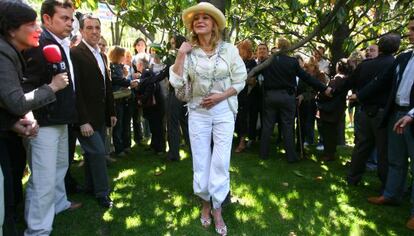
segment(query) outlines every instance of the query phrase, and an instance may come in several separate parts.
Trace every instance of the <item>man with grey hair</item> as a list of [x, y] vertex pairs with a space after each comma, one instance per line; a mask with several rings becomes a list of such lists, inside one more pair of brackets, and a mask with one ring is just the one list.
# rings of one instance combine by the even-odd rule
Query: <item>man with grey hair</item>
[[[358, 119], [355, 119], [356, 126], [361, 128], [355, 134], [355, 146], [353, 150], [351, 162], [347, 178], [349, 185], [355, 185], [359, 183], [365, 170], [366, 163], [375, 147], [378, 152], [378, 165], [377, 172], [382, 183], [381, 192], [384, 188], [386, 182], [388, 165], [387, 156], [387, 132], [385, 127], [379, 128], [380, 123], [384, 117], [384, 109], [389, 96], [389, 91], [385, 91], [374, 96], [369, 97], [360, 103], [360, 111], [358, 115]], [[357, 93], [373, 80], [376, 80], [380, 74], [386, 71], [392, 66], [395, 59], [393, 55], [398, 50], [401, 39], [400, 35], [394, 34], [387, 34], [379, 39], [378, 44], [379, 56], [372, 59], [367, 59], [360, 63], [348, 79], [346, 83], [346, 90], [350, 89], [354, 89]]]
[[370, 45], [365, 49], [365, 55], [366, 59], [372, 59], [378, 57], [379, 54], [379, 50], [378, 45], [374, 44]]

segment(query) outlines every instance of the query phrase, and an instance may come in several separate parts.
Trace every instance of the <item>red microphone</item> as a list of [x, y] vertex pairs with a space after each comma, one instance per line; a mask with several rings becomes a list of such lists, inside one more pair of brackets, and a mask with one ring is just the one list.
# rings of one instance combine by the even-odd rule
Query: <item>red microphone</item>
[[45, 46], [43, 49], [43, 54], [45, 57], [47, 62], [51, 63], [52, 64], [53, 72], [54, 75], [62, 73], [67, 72], [67, 69], [64, 61], [62, 61], [62, 55], [60, 50], [58, 46], [54, 44], [52, 44]]

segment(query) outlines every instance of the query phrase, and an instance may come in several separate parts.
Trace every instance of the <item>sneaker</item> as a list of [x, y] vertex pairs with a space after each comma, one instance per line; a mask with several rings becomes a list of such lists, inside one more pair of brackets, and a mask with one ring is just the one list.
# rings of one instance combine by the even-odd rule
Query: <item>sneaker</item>
[[318, 144], [316, 148], [316, 150], [321, 151], [325, 150], [324, 149], [324, 146], [322, 144]]

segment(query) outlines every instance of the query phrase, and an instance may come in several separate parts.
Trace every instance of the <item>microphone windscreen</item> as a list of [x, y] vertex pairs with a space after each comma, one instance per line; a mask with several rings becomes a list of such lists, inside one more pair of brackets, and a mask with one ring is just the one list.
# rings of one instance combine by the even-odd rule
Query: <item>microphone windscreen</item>
[[54, 44], [50, 44], [52, 45], [48, 45], [43, 48], [43, 53], [46, 59], [49, 63], [59, 63], [62, 61], [62, 57], [61, 52], [58, 46]]

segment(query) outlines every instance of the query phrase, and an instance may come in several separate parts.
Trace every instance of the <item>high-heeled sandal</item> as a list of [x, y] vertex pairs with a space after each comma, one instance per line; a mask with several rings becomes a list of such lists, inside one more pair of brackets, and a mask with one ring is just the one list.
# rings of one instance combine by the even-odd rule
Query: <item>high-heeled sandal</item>
[[[223, 225], [219, 227], [218, 228], [215, 221], [215, 230], [218, 234], [222, 236], [226, 236], [227, 234], [227, 227], [224, 222], [223, 220]], [[214, 218], [213, 210], [212, 209], [211, 214], [213, 217]]]
[[226, 236], [227, 234], [227, 227], [224, 223], [224, 225], [218, 228], [219, 227], [215, 227], [216, 232], [222, 236]]
[[200, 219], [201, 223], [204, 228], [208, 228], [211, 224], [212, 222], [212, 218], [210, 217], [205, 217], [201, 216]]

